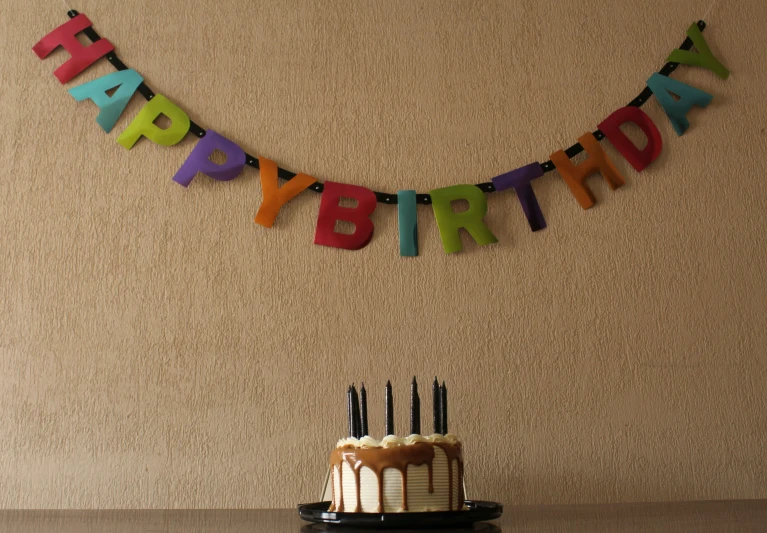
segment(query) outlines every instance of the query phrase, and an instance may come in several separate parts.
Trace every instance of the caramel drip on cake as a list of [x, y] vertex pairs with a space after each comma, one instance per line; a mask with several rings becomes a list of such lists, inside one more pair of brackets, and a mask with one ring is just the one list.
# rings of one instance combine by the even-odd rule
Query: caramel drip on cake
[[[335, 510], [340, 512], [344, 511], [342, 474], [342, 466], [345, 461], [354, 472], [357, 498], [355, 512], [361, 512], [361, 489], [360, 474], [362, 467], [367, 467], [376, 475], [378, 484], [378, 513], [384, 512], [384, 491], [383, 474], [385, 469], [390, 468], [398, 470], [402, 477], [402, 510], [408, 511], [407, 490], [407, 469], [409, 465], [418, 466], [426, 464], [428, 469], [428, 491], [434, 493], [433, 480], [433, 462], [435, 455], [434, 446], [439, 446], [444, 452], [448, 461], [449, 491], [449, 509], [453, 510], [453, 461], [457, 459], [459, 467], [459, 476], [462, 480], [462, 457], [460, 444], [417, 442], [412, 444], [370, 448], [347, 445], [335, 449], [330, 455], [330, 464], [333, 471], [338, 467], [340, 492]], [[459, 500], [463, 490], [459, 488]], [[335, 501], [335, 486], [333, 496]]]
[[[401, 472], [401, 476], [402, 490], [401, 488], [402, 496], [402, 507], [403, 511], [407, 511], [408, 507], [407, 502], [408, 502], [407, 495], [407, 467], [405, 467], [404, 471]], [[379, 505], [382, 507], [382, 501]]]
[[379, 501], [378, 512], [381, 513], [383, 512], [383, 493], [384, 489], [383, 476], [382, 470], [380, 474], [376, 473], [378, 485]]
[[[453, 464], [454, 460], [458, 460], [459, 476], [459, 485], [462, 485], [462, 456], [460, 444], [456, 445], [455, 446], [443, 443], [434, 443], [434, 446], [439, 446], [444, 452], [448, 461], [448, 481], [449, 485], [448, 489], [449, 499], [449, 511], [453, 511]], [[462, 490], [459, 486], [459, 510], [463, 505], [462, 499], [460, 498]]]
[[331, 512], [335, 511], [336, 494], [335, 489], [335, 483], [334, 479], [335, 475], [335, 468], [331, 466], [331, 476], [330, 480], [331, 482], [332, 500], [331, 505], [330, 505], [328, 510]]

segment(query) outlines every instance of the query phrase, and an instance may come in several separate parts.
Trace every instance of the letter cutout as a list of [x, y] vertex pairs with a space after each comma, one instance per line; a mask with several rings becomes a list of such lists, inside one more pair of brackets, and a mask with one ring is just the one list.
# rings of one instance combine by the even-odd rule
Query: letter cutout
[[46, 57], [59, 46], [63, 47], [72, 57], [55, 70], [54, 74], [63, 85], [85, 70], [101, 57], [114, 50], [113, 46], [107, 39], [101, 39], [94, 42], [90, 46], [85, 46], [78, 41], [76, 35], [92, 25], [91, 21], [83, 13], [78, 15], [61, 25], [41, 39], [32, 49], [41, 60]]
[[[462, 251], [462, 245], [459, 232], [461, 228], [466, 229], [475, 241], [480, 245], [485, 245], [497, 242], [496, 238], [484, 222], [483, 219], [487, 212], [487, 203], [484, 192], [474, 185], [463, 184], [451, 186], [430, 191], [433, 209], [443, 244], [444, 250], [447, 254]], [[452, 210], [451, 201], [466, 200], [470, 203], [467, 211], [457, 213]]]
[[[667, 115], [676, 133], [679, 137], [688, 129], [689, 125], [686, 115], [694, 105], [704, 108], [709, 104], [714, 96], [696, 88], [655, 72], [647, 81], [647, 86], [651, 89]], [[668, 93], [673, 93], [679, 97], [678, 102]]]
[[[118, 138], [117, 142], [127, 149], [131, 149], [142, 135], [146, 137], [157, 144], [168, 146], [174, 145], [181, 141], [190, 128], [190, 121], [188, 115], [180, 108], [174, 104], [161, 94], [157, 94], [146, 103], [139, 113]], [[166, 115], [171, 121], [171, 125], [164, 130], [153, 123], [161, 115]]]
[[533, 189], [531, 185], [531, 181], [536, 178], [543, 176], [544, 172], [539, 162], [535, 162], [491, 179], [496, 191], [506, 190], [513, 187], [532, 231], [538, 231], [546, 227], [546, 223]]
[[[376, 197], [373, 191], [364, 187], [327, 181], [324, 185], [318, 216], [314, 243], [319, 245], [352, 250], [360, 249], [366, 246], [372, 238], [374, 227], [373, 222], [369, 217], [376, 208]], [[335, 224], [337, 220], [352, 222], [355, 226], [355, 232], [349, 235], [335, 232]], [[352, 198], [358, 201], [357, 207], [349, 208], [340, 206], [339, 202], [342, 197]]]
[[596, 203], [592, 191], [583, 183], [587, 177], [595, 173], [600, 172], [606, 180], [612, 190], [624, 185], [625, 181], [598, 142], [591, 133], [586, 133], [577, 139], [588, 155], [587, 159], [578, 165], [573, 165], [566, 153], [561, 150], [551, 154], [550, 158], [569, 187], [572, 193], [583, 209], [589, 209]]
[[[100, 111], [96, 119], [97, 123], [108, 133], [111, 131], [133, 95], [143, 81], [143, 77], [132, 69], [128, 69], [111, 73], [73, 88], [68, 91], [78, 102], [87, 99], [91, 99], [99, 107]], [[111, 97], [105, 92], [115, 87], [119, 87]]]
[[[605, 136], [630, 164], [639, 172], [643, 170], [659, 156], [662, 146], [662, 139], [658, 128], [647, 114], [637, 107], [627, 106], [614, 112], [599, 124], [599, 128]], [[647, 145], [641, 150], [621, 131], [620, 126], [629, 122], [633, 123], [639, 127], [647, 138]]]
[[280, 188], [278, 181], [278, 168], [275, 162], [265, 158], [259, 157], [259, 162], [263, 199], [255, 218], [255, 223], [271, 228], [282, 206], [301, 192], [316, 182], [315, 178], [305, 174], [298, 174], [289, 180]]
[[693, 23], [687, 30], [687, 34], [691, 39], [698, 53], [687, 50], [676, 49], [668, 56], [667, 61], [688, 65], [699, 66], [710, 70], [723, 79], [727, 79], [729, 75], [729, 71], [712, 53], [697, 23]]
[[400, 252], [400, 256], [412, 257], [413, 256], [418, 256], [418, 238], [417, 215], [416, 192], [413, 190], [401, 190], [397, 192], [398, 200], [398, 221]]
[[[173, 177], [173, 181], [187, 188], [197, 173], [202, 173], [218, 181], [227, 181], [236, 178], [244, 168], [246, 159], [245, 152], [235, 143], [212, 130], [207, 130], [206, 135], [199, 140], [181, 167]], [[215, 163], [209, 159], [216, 149], [226, 154], [226, 161], [222, 164]]]

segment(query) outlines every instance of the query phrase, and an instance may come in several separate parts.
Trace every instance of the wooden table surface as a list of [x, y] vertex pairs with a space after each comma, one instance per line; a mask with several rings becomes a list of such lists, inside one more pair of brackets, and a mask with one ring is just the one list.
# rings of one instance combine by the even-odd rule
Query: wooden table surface
[[[729, 501], [556, 506], [506, 506], [503, 517], [499, 520], [475, 526], [473, 531], [495, 532], [608, 532], [612, 533], [635, 532], [693, 532], [697, 533], [720, 532], [767, 532], [767, 500]], [[0, 533], [69, 533], [254, 533], [258, 532], [293, 533], [310, 533], [318, 531], [344, 531], [351, 533], [362, 531], [345, 528], [330, 528], [308, 524], [299, 518], [295, 509], [272, 510], [159, 510], [93, 511], [0, 511]]]

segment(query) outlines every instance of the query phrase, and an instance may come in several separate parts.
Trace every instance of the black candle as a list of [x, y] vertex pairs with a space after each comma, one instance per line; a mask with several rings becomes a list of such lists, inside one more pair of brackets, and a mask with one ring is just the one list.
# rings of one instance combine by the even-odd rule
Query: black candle
[[420, 402], [416, 378], [413, 377], [411, 388], [411, 400], [410, 423], [410, 434], [420, 434]]
[[421, 434], [421, 423], [420, 396], [417, 396], [416, 400], [416, 434]]
[[349, 433], [349, 437], [354, 437], [354, 427], [352, 409], [352, 399], [351, 386], [349, 386], [347, 390], [347, 407], [348, 415]]
[[448, 414], [447, 394], [447, 390], [444, 380], [440, 392], [441, 399], [440, 403], [441, 419], [441, 430], [443, 435], [448, 434], [448, 420], [447, 422]]
[[360, 410], [359, 399], [356, 387], [352, 384], [352, 406], [353, 428], [353, 437], [358, 439], [361, 438], [361, 431]]
[[441, 434], [441, 426], [442, 418], [440, 409], [441, 399], [440, 388], [436, 375], [433, 384], [433, 416], [434, 434]]
[[385, 435], [394, 435], [393, 403], [393, 399], [392, 388], [389, 380], [388, 382], [387, 380], [386, 389], [385, 417], [386, 422]]
[[368, 430], [367, 403], [366, 394], [366, 390], [363, 381], [362, 383], [360, 393], [360, 405], [361, 427], [361, 436], [365, 436], [369, 435]]

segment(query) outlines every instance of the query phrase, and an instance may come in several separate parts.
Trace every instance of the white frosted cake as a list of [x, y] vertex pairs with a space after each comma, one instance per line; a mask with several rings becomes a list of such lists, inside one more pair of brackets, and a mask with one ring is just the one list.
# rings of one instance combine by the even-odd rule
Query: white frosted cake
[[340, 440], [330, 456], [332, 499], [329, 511], [375, 513], [441, 511], [463, 510], [464, 506], [463, 483], [463, 464], [461, 442], [453, 435], [434, 434], [429, 436], [413, 435], [404, 438], [390, 435], [379, 441], [368, 436]]

